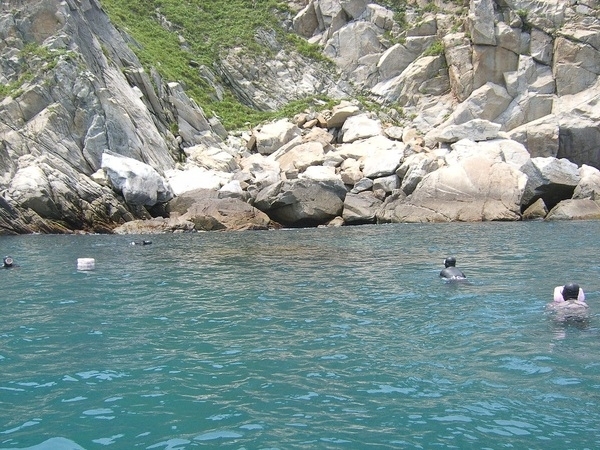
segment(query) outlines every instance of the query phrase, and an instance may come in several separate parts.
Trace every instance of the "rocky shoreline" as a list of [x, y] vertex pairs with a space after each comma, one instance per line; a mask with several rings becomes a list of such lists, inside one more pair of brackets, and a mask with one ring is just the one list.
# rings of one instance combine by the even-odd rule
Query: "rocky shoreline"
[[[586, 165], [580, 167], [564, 158], [548, 157], [531, 157], [523, 145], [507, 137], [491, 122], [474, 120], [446, 132], [447, 145], [429, 149], [416, 130], [386, 127], [373, 115], [350, 103], [344, 103], [315, 117], [301, 115], [293, 122], [282, 120], [268, 124], [246, 136], [247, 149], [235, 155], [224, 153], [211, 154], [216, 166], [205, 166], [192, 178], [190, 168], [174, 169], [166, 174], [166, 184], [178, 188], [166, 206], [169, 219], [130, 222], [115, 229], [116, 233], [142, 233], [166, 231], [264, 229], [281, 227], [334, 226], [399, 222], [499, 221], [581, 219], [600, 219], [600, 206], [595, 200], [600, 190], [600, 170]], [[202, 155], [199, 160], [206, 162], [209, 158]]]
[[[600, 93], [600, 23], [594, 6], [565, 2], [503, 2], [472, 0], [467, 11], [450, 2], [431, 12], [410, 4], [402, 28], [391, 10], [364, 0], [324, 0], [289, 3], [293, 12], [282, 25], [320, 48], [335, 66], [335, 71], [280, 47], [268, 32], [256, 37], [271, 46], [272, 61], [247, 61], [234, 48], [218, 62], [209, 78], [215, 90], [230, 89], [246, 104], [259, 108], [278, 107], [302, 96], [325, 95], [338, 101], [330, 110], [319, 104], [301, 114], [243, 131], [230, 132], [187, 96], [181, 84], [162, 80], [158, 72], [145, 73], [124, 35], [115, 29], [97, 0], [4, 0], [1, 14], [0, 81], [9, 88], [0, 104], [0, 234], [96, 232], [101, 233], [153, 233], [416, 222], [600, 219], [600, 114], [596, 106]], [[380, 107], [369, 110], [353, 97], [367, 96]]]

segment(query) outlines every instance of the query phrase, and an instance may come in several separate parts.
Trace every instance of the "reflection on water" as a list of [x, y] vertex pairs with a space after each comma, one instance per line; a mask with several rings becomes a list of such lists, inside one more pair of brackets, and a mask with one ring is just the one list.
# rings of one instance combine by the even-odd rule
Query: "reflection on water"
[[[180, 449], [197, 447], [270, 448], [594, 448], [600, 443], [598, 299], [600, 266], [594, 253], [599, 222], [393, 225], [330, 229], [153, 236], [151, 246], [131, 246], [127, 236], [29, 236], [0, 238], [0, 248], [12, 254], [22, 267], [0, 273], [5, 305], [0, 321], [0, 448], [70, 449], [103, 447]], [[584, 288], [592, 311], [588, 322], [558, 323], [544, 311], [555, 285], [575, 280]], [[465, 283], [448, 283], [438, 278], [444, 257], [453, 254], [469, 280]], [[78, 273], [74, 262], [81, 257], [94, 257], [97, 270]]]

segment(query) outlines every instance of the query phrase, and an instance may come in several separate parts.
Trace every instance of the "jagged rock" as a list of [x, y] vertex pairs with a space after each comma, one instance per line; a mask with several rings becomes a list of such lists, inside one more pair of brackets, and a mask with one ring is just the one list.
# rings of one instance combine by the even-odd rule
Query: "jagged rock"
[[218, 191], [218, 198], [234, 198], [239, 199], [245, 202], [249, 199], [249, 193], [243, 189], [241, 184], [239, 180], [231, 180], [231, 181], [222, 186]]
[[[24, 216], [29, 218], [34, 232], [51, 232], [64, 233], [74, 229], [83, 229], [99, 232], [108, 232], [112, 226], [135, 217], [115, 196], [110, 189], [99, 185], [84, 175], [79, 174], [72, 168], [51, 154], [46, 154], [36, 158], [29, 154], [18, 159], [18, 168], [12, 179], [6, 194], [6, 199], [11, 203], [28, 211]], [[75, 203], [72, 199], [78, 199]]]
[[220, 199], [213, 199], [202, 202], [197, 202], [192, 205], [185, 214], [181, 218], [194, 223], [196, 230], [209, 231], [226, 230], [230, 231], [251, 230], [265, 230], [277, 226], [273, 224], [267, 215], [242, 200], [235, 198], [224, 198]]
[[473, 49], [472, 60], [474, 74], [473, 83], [473, 88], [476, 89], [489, 82], [500, 85], [504, 85], [504, 74], [517, 71], [519, 57], [517, 53], [499, 46], [479, 45], [474, 45]]
[[551, 64], [554, 51], [552, 37], [540, 29], [534, 28], [531, 30], [530, 49], [531, 57], [540, 63], [547, 66]]
[[293, 28], [296, 33], [303, 37], [308, 38], [312, 37], [318, 29], [319, 25], [317, 14], [315, 9], [315, 5], [313, 0], [306, 5], [304, 9], [297, 13], [293, 20]]
[[333, 182], [339, 184], [343, 184], [342, 180], [340, 175], [336, 173], [335, 168], [331, 166], [311, 166], [306, 168], [306, 170], [297, 177], [300, 179], [306, 179], [310, 180], [317, 181]]
[[399, 75], [391, 79], [382, 81], [373, 87], [371, 91], [374, 95], [380, 98], [382, 102], [390, 103], [397, 102], [401, 104], [412, 105], [417, 104], [417, 99], [424, 95], [440, 95], [450, 90], [448, 74], [441, 70], [445, 64], [445, 60], [443, 56], [425, 56], [414, 61]]
[[600, 170], [594, 167], [583, 165], [579, 170], [580, 180], [575, 188], [572, 199], [583, 199], [587, 198], [596, 201], [600, 201]]
[[530, 220], [541, 219], [545, 218], [548, 213], [548, 210], [543, 200], [544, 199], [539, 198], [523, 212], [523, 220]]
[[[598, 144], [600, 137], [600, 129], [598, 125], [599, 116], [595, 114], [589, 115], [582, 113], [585, 104], [580, 104], [578, 107], [579, 116], [572, 113], [563, 114], [560, 118], [559, 147], [557, 154], [557, 158], [565, 158], [578, 165], [586, 164], [600, 169], [600, 153]], [[595, 103], [595, 99], [589, 99], [589, 106], [594, 108]], [[592, 92], [587, 92], [588, 97]]]
[[442, 168], [426, 175], [414, 191], [406, 198], [384, 204], [377, 215], [378, 222], [431, 222], [466, 221], [519, 220], [521, 200], [525, 187], [527, 177], [512, 165], [483, 156], [471, 156], [451, 166]]
[[353, 188], [350, 193], [356, 194], [364, 191], [371, 190], [373, 189], [374, 183], [372, 179], [368, 178], [362, 178], [354, 184]]
[[266, 55], [249, 54], [243, 47], [231, 48], [224, 58], [216, 63], [216, 69], [217, 73], [231, 89], [240, 102], [254, 109], [261, 111], [275, 111], [287, 105], [289, 102], [311, 96], [323, 94], [331, 98], [340, 99], [353, 95], [355, 91], [354, 87], [329, 71], [324, 64], [297, 53], [290, 53], [284, 48]]
[[373, 191], [382, 191], [386, 194], [392, 192], [400, 187], [400, 181], [398, 177], [395, 174], [376, 178], [373, 181]]
[[502, 114], [495, 119], [496, 122], [500, 123], [503, 130], [510, 130], [523, 124], [551, 114], [554, 103], [554, 97], [551, 95], [545, 95], [534, 93], [526, 93], [517, 96]]
[[548, 115], [543, 118], [524, 124], [514, 129], [507, 133], [508, 137], [525, 146], [532, 157], [557, 157], [559, 149], [559, 141], [560, 127], [558, 118], [553, 115]]
[[253, 154], [240, 160], [240, 166], [244, 172], [248, 173], [252, 184], [257, 186], [258, 190], [281, 181], [281, 169], [279, 163], [275, 160], [260, 154]]
[[[517, 70], [513, 72], [505, 72], [504, 79], [508, 94], [514, 98], [530, 93], [534, 93], [539, 95], [546, 94], [555, 94], [555, 84], [551, 69], [550, 67], [536, 62], [531, 56], [524, 55], [520, 55], [519, 58]], [[536, 119], [530, 119], [526, 121], [531, 121]], [[551, 114], [550, 110], [547, 114]]]
[[377, 4], [372, 3], [368, 4], [363, 15], [364, 19], [372, 23], [382, 30], [391, 30], [393, 26], [393, 11], [390, 10], [382, 6]]
[[367, 55], [381, 53], [384, 49], [379, 39], [382, 30], [372, 23], [361, 21], [356, 21], [346, 25], [334, 33], [325, 46], [323, 52], [328, 57], [332, 59], [340, 69], [349, 72], [354, 71], [359, 65], [360, 59]]
[[467, 99], [473, 90], [473, 75], [472, 50], [471, 41], [466, 37], [465, 33], [453, 33], [443, 37], [443, 41], [445, 50], [445, 55], [448, 67], [448, 71], [450, 86], [453, 93], [461, 102]]
[[342, 217], [341, 216], [337, 216], [326, 224], [325, 226], [328, 227], [340, 227], [344, 225], [344, 221]]
[[0, 235], [12, 235], [38, 233], [68, 233], [71, 231], [64, 226], [50, 221], [44, 220], [33, 211], [15, 208], [0, 195]]
[[401, 181], [400, 189], [407, 195], [411, 194], [415, 190], [416, 186], [420, 183], [424, 176], [440, 168], [440, 163], [434, 155], [422, 154], [413, 154], [406, 158], [396, 172], [396, 174]]
[[169, 98], [173, 106], [178, 125], [178, 133], [182, 136], [183, 140], [191, 145], [202, 143], [208, 132], [212, 132], [212, 128], [209, 122], [197, 105], [186, 95], [182, 87], [179, 83], [170, 83], [167, 85]]
[[102, 161], [102, 167], [106, 172], [114, 189], [118, 192], [122, 194], [126, 202], [132, 205], [138, 205], [153, 206], [158, 203], [164, 203], [171, 199], [173, 195], [169, 185], [164, 178], [159, 175], [157, 171], [150, 166], [134, 159], [121, 156], [108, 151], [103, 154]]
[[311, 129], [307, 132], [295, 137], [280, 147], [273, 153], [269, 155], [269, 159], [276, 160], [276, 161], [284, 157], [287, 153], [293, 151], [298, 146], [306, 144], [311, 144], [315, 143], [320, 144], [324, 152], [327, 152], [333, 149], [332, 143], [335, 141], [334, 135], [327, 130], [318, 127]]
[[512, 98], [503, 86], [489, 82], [474, 90], [467, 100], [459, 105], [449, 119], [449, 123], [459, 124], [477, 119], [484, 120], [493, 121], [512, 103]]
[[346, 18], [341, 5], [339, 1], [333, 0], [320, 0], [314, 3], [317, 17], [319, 23], [319, 27], [321, 30], [325, 30], [333, 28], [333, 32], [342, 24], [346, 22]]
[[357, 159], [349, 158], [342, 161], [340, 168], [339, 174], [342, 180], [345, 185], [354, 186], [359, 180], [363, 179], [363, 174], [360, 167], [360, 163]]
[[522, 199], [523, 205], [528, 206], [541, 197], [550, 210], [560, 201], [571, 198], [580, 180], [579, 171], [577, 165], [565, 159], [559, 159], [551, 157], [538, 157], [532, 158], [523, 165], [520, 170], [527, 175], [527, 183]]
[[479, 45], [494, 46], [496, 42], [495, 30], [494, 25], [495, 21], [494, 12], [494, 4], [493, 0], [471, 0], [468, 19], [468, 24], [471, 37], [474, 44]]
[[367, 8], [369, 1], [367, 0], [340, 0], [340, 3], [344, 12], [349, 16], [349, 20], [355, 20], [362, 16], [365, 12]]
[[498, 162], [505, 162], [513, 166], [519, 170], [530, 161], [530, 156], [525, 147], [515, 141], [507, 139], [496, 139], [487, 141], [475, 142], [468, 139], [464, 139], [451, 145], [452, 151], [444, 155], [445, 164], [451, 165], [457, 163], [466, 158], [473, 156], [484, 156]]
[[343, 102], [340, 104], [333, 107], [330, 117], [327, 120], [326, 125], [328, 129], [334, 128], [338, 128], [342, 127], [347, 119], [352, 116], [358, 114], [360, 110], [358, 106], [347, 102]]
[[[426, 40], [420, 39], [418, 41], [414, 39], [406, 44], [397, 43], [389, 48], [382, 54], [377, 63], [378, 77], [380, 81], [386, 81], [398, 76], [430, 45], [435, 37]], [[419, 42], [419, 46], [414, 45], [409, 46], [410, 43], [414, 43], [415, 41]]]
[[456, 125], [451, 125], [436, 132], [436, 137], [439, 142], [451, 143], [456, 142], [462, 139], [467, 139], [477, 142], [496, 138], [502, 125], [485, 120], [479, 119], [474, 119], [464, 123]]
[[578, 93], [594, 85], [597, 80], [600, 73], [600, 52], [596, 49], [589, 45], [572, 41], [560, 36], [556, 38], [554, 48], [554, 58], [556, 62], [554, 69], [556, 82], [556, 91], [559, 96], [563, 96]]
[[401, 141], [403, 141], [404, 129], [404, 128], [397, 126], [387, 126], [383, 131], [384, 136], [392, 140]]

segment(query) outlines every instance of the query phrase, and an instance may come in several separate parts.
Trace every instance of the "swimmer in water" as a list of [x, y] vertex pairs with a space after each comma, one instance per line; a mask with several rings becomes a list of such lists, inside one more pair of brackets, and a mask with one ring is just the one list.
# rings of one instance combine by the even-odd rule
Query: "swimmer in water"
[[455, 267], [456, 263], [456, 258], [452, 256], [445, 258], [444, 264], [445, 268], [440, 272], [440, 277], [444, 278], [448, 280], [465, 280], [466, 278], [465, 274], [459, 269]]
[[555, 287], [554, 292], [554, 303], [561, 303], [566, 301], [571, 300], [585, 301], [585, 295], [582, 289], [577, 284], [573, 283], [568, 283], [563, 286], [559, 286]]
[[580, 286], [574, 283], [568, 283], [563, 286], [559, 286], [555, 287], [553, 301], [547, 305], [547, 309], [554, 313], [555, 320], [559, 322], [586, 322], [589, 318], [589, 307], [585, 301], [585, 295]]
[[142, 240], [144, 241], [135, 241], [131, 242], [131, 245], [148, 245], [152, 244], [152, 241], [146, 240]]

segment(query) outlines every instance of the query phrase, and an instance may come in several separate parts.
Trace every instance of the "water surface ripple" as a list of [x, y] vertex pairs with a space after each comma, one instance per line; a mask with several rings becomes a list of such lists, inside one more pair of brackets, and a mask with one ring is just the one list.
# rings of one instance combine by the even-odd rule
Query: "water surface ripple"
[[[204, 447], [268, 449], [341, 448], [473, 448], [592, 449], [600, 447], [600, 282], [597, 249], [600, 222], [393, 225], [257, 232], [152, 236], [152, 246], [130, 246], [131, 236], [34, 236], [0, 237], [0, 252], [12, 255], [21, 267], [0, 272], [4, 306], [0, 318], [0, 449], [60, 450], [110, 448], [182, 449]], [[581, 326], [555, 325], [543, 312], [556, 284], [577, 281], [585, 290], [593, 313], [590, 322]], [[444, 257], [454, 254], [470, 283], [448, 284], [437, 278]], [[77, 272], [76, 258], [95, 257], [96, 271]]]

